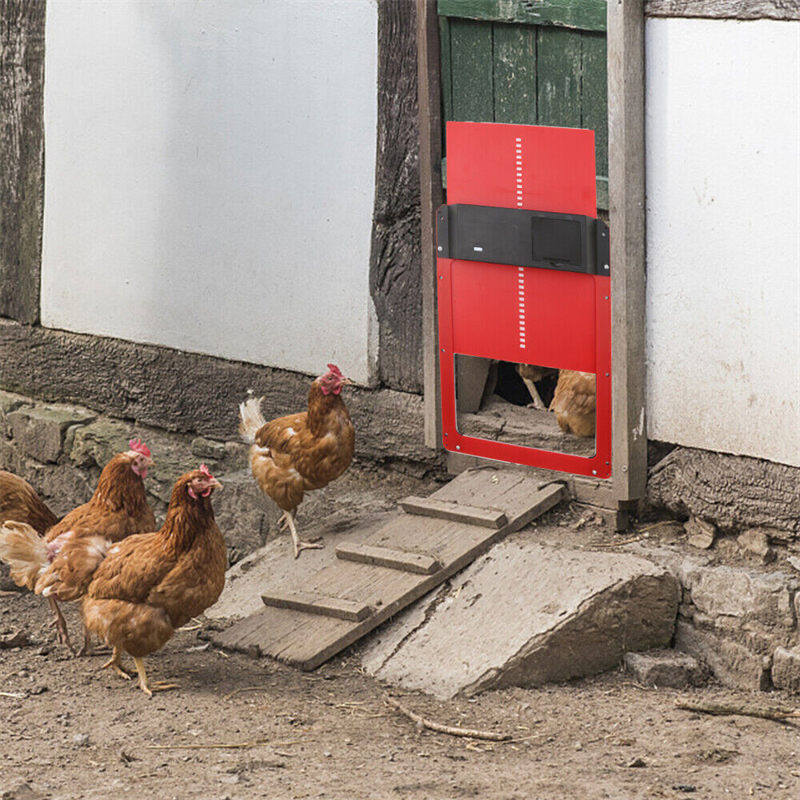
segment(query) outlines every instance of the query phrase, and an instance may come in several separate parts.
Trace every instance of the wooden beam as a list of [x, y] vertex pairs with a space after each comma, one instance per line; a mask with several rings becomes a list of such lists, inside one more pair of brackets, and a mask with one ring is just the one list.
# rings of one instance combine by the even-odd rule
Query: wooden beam
[[424, 498], [410, 496], [399, 501], [399, 505], [406, 513], [451, 520], [489, 528], [502, 528], [507, 522], [507, 517], [501, 510], [471, 506], [458, 502], [443, 501], [432, 497]]
[[538, 0], [534, 3], [529, 0], [505, 0], [501, 3], [496, 0], [438, 0], [438, 12], [444, 16], [507, 23], [521, 23], [530, 25], [559, 26], [595, 31], [604, 31], [606, 27], [606, 0]]
[[420, 393], [423, 387], [422, 342], [422, 309], [420, 263], [418, 146], [417, 69], [416, 57], [417, 31], [414, 0], [378, 0], [378, 114], [374, 204], [369, 284], [379, 328], [378, 376], [382, 385], [407, 392]]
[[429, 575], [436, 573], [442, 568], [441, 563], [435, 558], [427, 554], [403, 551], [391, 548], [350, 542], [346, 542], [336, 546], [335, 550], [336, 556], [341, 559], [374, 565], [416, 574]]
[[288, 592], [272, 591], [262, 595], [262, 600], [266, 606], [290, 609], [353, 622], [360, 622], [372, 614], [372, 608], [365, 603], [353, 601], [338, 597], [321, 596], [315, 593], [301, 592]]
[[614, 496], [621, 501], [635, 500], [644, 496], [646, 481], [645, 358], [645, 204], [644, 113], [644, 25], [643, 0], [619, 0], [608, 4], [609, 186], [611, 243], [612, 365], [612, 476]]
[[421, 270], [422, 292], [423, 362], [425, 444], [432, 448], [441, 449], [441, 431], [436, 298], [435, 217], [436, 210], [443, 201], [441, 168], [442, 141], [439, 26], [435, 0], [417, 0], [418, 107], [421, 227]]
[[45, 3], [28, 0], [1, 0], [0, 5], [0, 107], [2, 111], [2, 124], [0, 128], [0, 315], [26, 323], [36, 323], [39, 318], [44, 175], [43, 170], [44, 144], [43, 113], [44, 40]]
[[800, 20], [800, 4], [795, 0], [646, 0], [645, 12], [648, 16], [661, 17], [695, 17], [750, 20], [755, 19]]

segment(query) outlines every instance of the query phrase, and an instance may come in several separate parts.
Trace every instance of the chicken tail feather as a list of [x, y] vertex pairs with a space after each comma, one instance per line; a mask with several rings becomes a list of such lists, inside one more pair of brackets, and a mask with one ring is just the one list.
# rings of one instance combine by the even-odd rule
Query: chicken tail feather
[[260, 428], [266, 424], [266, 420], [263, 415], [261, 409], [261, 405], [263, 397], [257, 398], [251, 397], [240, 404], [239, 408], [240, 418], [239, 431], [242, 438], [246, 443], [251, 444], [255, 443], [255, 437]]
[[33, 527], [23, 522], [7, 521], [0, 526], [0, 560], [8, 565], [10, 569], [10, 576], [18, 586], [34, 589], [37, 579], [49, 564], [47, 548], [44, 540]]

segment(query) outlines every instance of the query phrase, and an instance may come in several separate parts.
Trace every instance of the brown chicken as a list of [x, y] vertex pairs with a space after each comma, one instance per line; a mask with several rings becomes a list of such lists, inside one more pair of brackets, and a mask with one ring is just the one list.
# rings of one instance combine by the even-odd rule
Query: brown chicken
[[558, 380], [550, 408], [556, 415], [559, 426], [563, 431], [585, 437], [595, 436], [596, 420], [596, 376], [592, 373], [567, 370], [560, 370]]
[[354, 428], [341, 395], [342, 387], [351, 383], [334, 364], [328, 364], [328, 372], [313, 381], [308, 394], [308, 411], [287, 416], [266, 423], [260, 408], [263, 398], [250, 398], [240, 405], [240, 432], [245, 442], [250, 444], [250, 463], [253, 474], [260, 487], [284, 512], [278, 524], [282, 527], [288, 526], [292, 536], [295, 559], [303, 549], [323, 547], [322, 543], [301, 542], [295, 526], [295, 514], [305, 492], [322, 488], [342, 474], [351, 463], [354, 451]]
[[546, 407], [539, 394], [536, 384], [544, 378], [556, 374], [558, 370], [551, 368], [534, 365], [518, 363], [515, 366], [517, 372], [520, 376], [525, 384], [531, 397], [532, 403], [528, 406], [541, 410], [546, 410]]
[[177, 629], [215, 603], [224, 586], [227, 557], [224, 539], [215, 521], [210, 495], [220, 484], [202, 464], [198, 469], [183, 475], [174, 486], [163, 526], [159, 531], [135, 535], [112, 547], [94, 575], [83, 603], [84, 624], [113, 648], [112, 658], [103, 666], [112, 668], [126, 679], [130, 677], [123, 669], [120, 660], [123, 651], [133, 656], [139, 678], [139, 687], [150, 696], [155, 691], [178, 687], [161, 681], [149, 685], [142, 658], [162, 647]]
[[21, 478], [9, 472], [0, 470], [0, 525], [9, 520], [26, 523], [36, 530], [39, 535], [43, 535], [48, 529], [57, 523], [58, 519], [41, 499], [31, 485]]
[[[9, 565], [12, 579], [20, 586], [24, 586], [47, 598], [53, 612], [59, 640], [73, 652], [66, 623], [57, 601], [73, 601], [83, 596], [95, 570], [111, 545], [134, 533], [151, 530], [155, 527], [155, 519], [146, 499], [143, 480], [153, 462], [149, 449], [140, 440], [131, 440], [128, 451], [114, 456], [102, 471], [96, 490], [89, 501], [70, 512], [41, 536], [37, 528], [27, 522], [9, 519], [0, 526], [0, 560]], [[88, 632], [85, 631], [83, 653], [89, 648]]]

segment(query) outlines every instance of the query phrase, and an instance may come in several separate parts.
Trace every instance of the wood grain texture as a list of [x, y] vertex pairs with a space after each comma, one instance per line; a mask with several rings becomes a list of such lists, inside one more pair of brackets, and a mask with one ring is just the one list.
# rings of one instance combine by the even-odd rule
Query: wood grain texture
[[398, 550], [394, 548], [377, 547], [353, 542], [346, 542], [336, 546], [336, 558], [352, 561], [386, 567], [416, 574], [430, 575], [441, 569], [441, 563], [435, 558], [425, 554]]
[[551, 485], [538, 490], [538, 483], [523, 474], [489, 470], [479, 470], [462, 474], [434, 494], [433, 498], [452, 500], [479, 497], [503, 510], [509, 521], [502, 529], [490, 529], [427, 517], [411, 517], [399, 514], [386, 523], [360, 531], [354, 538], [364, 546], [427, 554], [441, 563], [442, 569], [431, 575], [419, 575], [379, 566], [338, 559], [307, 579], [301, 590], [312, 596], [345, 597], [351, 602], [368, 604], [376, 613], [357, 623], [286, 609], [268, 608], [240, 621], [221, 633], [212, 633], [212, 640], [223, 646], [244, 651], [252, 649], [309, 670], [315, 668], [474, 560], [494, 543], [553, 506], [564, 496], [564, 487]]
[[443, 202], [442, 175], [441, 171], [443, 135], [441, 114], [442, 102], [442, 89], [440, 81], [441, 58], [439, 34], [439, 22], [436, 11], [436, 0], [417, 0], [418, 106], [420, 177], [420, 215], [423, 351], [424, 412], [424, 439], [426, 446], [438, 451], [442, 448], [438, 351], [437, 282], [435, 247], [435, 212]]
[[262, 595], [262, 600], [266, 606], [270, 607], [291, 609], [353, 622], [358, 622], [369, 616], [372, 610], [369, 606], [363, 603], [340, 597], [333, 597], [307, 592], [298, 591], [292, 592], [281, 592], [271, 591]]
[[442, 500], [434, 497], [424, 498], [410, 496], [399, 501], [399, 505], [406, 513], [445, 519], [491, 528], [502, 528], [507, 522], [506, 516], [501, 510], [474, 506], [459, 502]]
[[697, 449], [679, 447], [673, 450], [650, 470], [647, 493], [649, 502], [657, 507], [663, 507], [680, 516], [693, 515], [712, 522], [724, 530], [730, 531], [762, 526], [792, 533], [792, 538], [800, 538], [800, 469], [755, 458], [716, 453]]
[[645, 192], [644, 127], [644, 21], [642, 0], [620, 0], [608, 6], [609, 163], [609, 202], [611, 239], [612, 365], [612, 482], [616, 498], [624, 502], [644, 497], [647, 472], [645, 396], [644, 310], [645, 306]]
[[541, 27], [538, 31], [538, 124], [543, 125], [571, 127], [580, 127], [582, 110], [581, 95], [582, 53], [582, 37], [580, 32], [562, 29]]
[[493, 26], [494, 41], [493, 45], [494, 99], [494, 121], [504, 123], [527, 124], [537, 124], [536, 71], [536, 27], [524, 25], [507, 25], [498, 23]]
[[543, 25], [602, 31], [606, 30], [606, 0], [501, 0], [439, 0], [438, 5], [439, 14], [446, 16], [501, 22]]
[[27, 323], [37, 322], [39, 315], [43, 197], [43, 102], [45, 2], [32, 0], [0, 0], [0, 148], [0, 314]]
[[795, 0], [645, 0], [645, 12], [648, 16], [669, 17], [699, 17], [723, 19], [737, 19], [750, 20], [755, 19], [800, 20], [800, 4]]
[[416, 39], [415, 0], [380, 0], [378, 7], [378, 115], [375, 200], [371, 246], [369, 286], [379, 325], [379, 379], [385, 385], [402, 391], [421, 392], [423, 384], [422, 331], [422, 294], [420, 264], [420, 198]]
[[451, 72], [452, 90], [452, 113], [454, 119], [481, 122], [494, 122], [492, 39], [492, 25], [469, 20], [451, 19], [450, 24]]

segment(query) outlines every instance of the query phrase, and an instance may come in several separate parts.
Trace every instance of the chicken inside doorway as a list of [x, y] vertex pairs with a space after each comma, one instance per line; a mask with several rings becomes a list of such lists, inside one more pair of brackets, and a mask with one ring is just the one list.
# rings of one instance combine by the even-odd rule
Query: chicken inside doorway
[[595, 406], [596, 383], [594, 374], [469, 356], [456, 355], [456, 402], [458, 431], [465, 435], [591, 458], [595, 452], [596, 411]]

